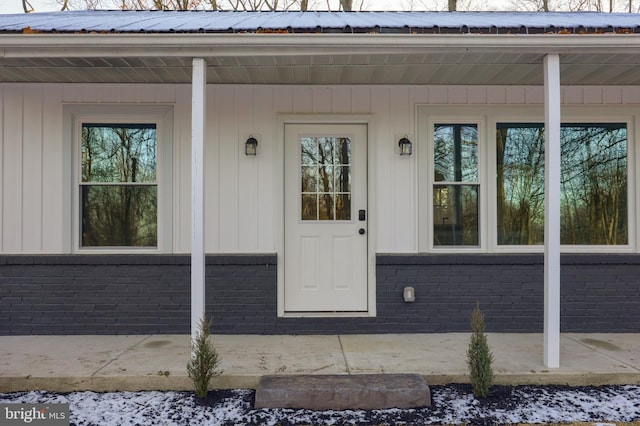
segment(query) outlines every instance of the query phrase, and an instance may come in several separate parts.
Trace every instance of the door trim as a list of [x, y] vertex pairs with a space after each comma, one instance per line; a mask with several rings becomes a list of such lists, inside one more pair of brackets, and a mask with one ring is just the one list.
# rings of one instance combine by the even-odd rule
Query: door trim
[[[278, 260], [277, 265], [277, 317], [371, 317], [376, 316], [376, 310], [375, 249], [376, 245], [375, 182], [373, 168], [376, 157], [375, 149], [376, 141], [372, 140], [372, 135], [378, 134], [373, 114], [321, 114], [282, 114], [278, 116], [275, 156], [274, 162], [279, 166], [275, 167], [276, 181], [281, 183], [276, 192], [278, 198], [274, 200], [278, 222], [278, 229], [276, 229], [276, 249]], [[284, 277], [286, 260], [284, 256], [285, 240], [285, 216], [284, 212], [285, 194], [285, 174], [284, 165], [285, 127], [288, 124], [367, 124], [367, 178], [368, 182], [367, 193], [368, 203], [367, 278], [368, 282], [367, 295], [367, 302], [368, 310], [364, 312], [304, 312], [286, 313], [284, 309], [284, 300], [285, 288]]]

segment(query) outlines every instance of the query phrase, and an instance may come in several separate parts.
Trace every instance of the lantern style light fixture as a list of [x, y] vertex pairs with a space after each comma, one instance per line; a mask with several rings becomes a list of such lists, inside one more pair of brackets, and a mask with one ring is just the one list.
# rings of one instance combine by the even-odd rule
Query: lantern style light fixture
[[412, 154], [412, 142], [406, 137], [408, 136], [405, 136], [400, 139], [398, 143], [399, 147], [399, 154], [402, 156], [408, 156]]
[[256, 138], [252, 136], [251, 136], [246, 140], [245, 145], [245, 155], [248, 156], [256, 156], [257, 154], [257, 148], [258, 142]]

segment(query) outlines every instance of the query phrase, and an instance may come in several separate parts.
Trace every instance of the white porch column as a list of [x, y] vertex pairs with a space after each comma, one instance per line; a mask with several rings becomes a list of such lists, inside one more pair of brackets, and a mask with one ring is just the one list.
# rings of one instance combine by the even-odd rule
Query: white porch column
[[544, 237], [545, 248], [544, 263], [544, 365], [549, 368], [558, 368], [560, 363], [560, 187], [561, 154], [560, 137], [561, 113], [560, 84], [560, 63], [558, 54], [549, 54], [544, 59], [545, 124], [545, 214]]
[[192, 123], [191, 142], [192, 164], [191, 183], [192, 187], [191, 250], [191, 334], [193, 339], [197, 333], [199, 321], [205, 316], [205, 257], [204, 234], [204, 146], [206, 119], [206, 64], [203, 58], [194, 58], [192, 62], [192, 105], [191, 109]]

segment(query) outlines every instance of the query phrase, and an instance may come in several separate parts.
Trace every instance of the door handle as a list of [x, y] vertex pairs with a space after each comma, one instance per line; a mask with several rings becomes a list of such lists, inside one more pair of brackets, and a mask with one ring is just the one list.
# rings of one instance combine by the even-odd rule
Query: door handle
[[366, 231], [365, 230], [364, 228], [360, 228], [358, 232], [359, 232], [360, 235], [364, 235]]

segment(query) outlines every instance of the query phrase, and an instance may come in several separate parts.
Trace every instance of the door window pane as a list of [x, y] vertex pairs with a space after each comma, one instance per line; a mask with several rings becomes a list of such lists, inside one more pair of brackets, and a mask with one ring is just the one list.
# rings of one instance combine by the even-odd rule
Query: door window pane
[[[628, 243], [627, 166], [627, 129], [624, 123], [573, 124], [564, 122], [561, 127], [561, 243], [569, 245], [623, 245]], [[541, 123], [527, 124], [500, 123], [497, 127], [496, 140], [498, 245], [544, 244], [544, 127]]]
[[302, 166], [302, 193], [313, 193], [317, 192], [317, 174], [318, 170], [316, 166]]
[[318, 202], [316, 194], [303, 194], [301, 197], [302, 203], [301, 212], [301, 216], [302, 220], [317, 220], [318, 213], [317, 212], [317, 206]]
[[351, 194], [338, 194], [336, 197], [336, 220], [350, 220], [351, 212]]
[[333, 195], [331, 194], [324, 193], [319, 195], [319, 204], [318, 219], [324, 221], [331, 220], [335, 220], [334, 202]]
[[351, 210], [351, 139], [342, 137], [306, 137], [300, 138], [301, 150], [301, 197], [302, 203], [301, 220], [318, 220], [322, 221], [351, 220], [352, 215]]
[[83, 123], [81, 131], [81, 179], [79, 193], [81, 221], [81, 239], [80, 243], [82, 247], [150, 247], [157, 246], [157, 194], [156, 157], [157, 141], [155, 124], [127, 124]]

